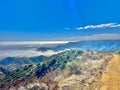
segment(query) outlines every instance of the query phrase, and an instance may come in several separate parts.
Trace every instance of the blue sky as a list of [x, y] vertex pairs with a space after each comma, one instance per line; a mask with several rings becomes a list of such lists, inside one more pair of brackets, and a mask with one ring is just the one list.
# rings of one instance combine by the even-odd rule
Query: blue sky
[[[48, 40], [54, 38], [62, 38], [87, 36], [99, 34], [119, 34], [120, 32], [120, 25], [119, 27], [120, 19], [120, 0], [1, 0], [0, 3], [0, 40]], [[118, 27], [112, 27], [108, 25], [107, 27], [101, 27], [97, 28], [95, 26], [101, 25], [104, 24], [108, 24], [111, 23], [116, 23], [115, 25]], [[78, 30], [78, 28], [83, 27], [90, 26], [90, 25], [94, 26], [95, 28], [86, 28], [88, 29], [83, 28]]]

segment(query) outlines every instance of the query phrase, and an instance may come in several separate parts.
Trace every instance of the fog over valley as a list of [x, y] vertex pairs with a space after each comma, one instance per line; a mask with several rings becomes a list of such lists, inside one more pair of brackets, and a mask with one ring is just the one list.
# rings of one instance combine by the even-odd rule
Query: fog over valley
[[50, 56], [54, 54], [55, 54], [59, 53], [52, 50], [49, 50], [44, 52], [40, 51], [37, 51], [38, 48], [43, 47], [55, 47], [55, 46], [67, 43], [69, 41], [18, 41], [14, 42], [16, 41], [12, 41], [10, 42], [0, 42], [0, 59], [2, 59], [8, 57], [31, 57], [43, 55], [48, 56]]

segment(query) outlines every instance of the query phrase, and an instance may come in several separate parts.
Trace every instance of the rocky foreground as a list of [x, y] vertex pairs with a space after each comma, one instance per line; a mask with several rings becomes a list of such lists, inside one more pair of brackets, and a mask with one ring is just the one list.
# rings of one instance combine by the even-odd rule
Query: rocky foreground
[[54, 55], [36, 65], [28, 65], [18, 70], [14, 71], [10, 74], [1, 78], [0, 83], [0, 90], [120, 90], [120, 65], [120, 57], [118, 53], [110, 52], [90, 51], [84, 50], [86, 51], [76, 50], [71, 50], [55, 55]]

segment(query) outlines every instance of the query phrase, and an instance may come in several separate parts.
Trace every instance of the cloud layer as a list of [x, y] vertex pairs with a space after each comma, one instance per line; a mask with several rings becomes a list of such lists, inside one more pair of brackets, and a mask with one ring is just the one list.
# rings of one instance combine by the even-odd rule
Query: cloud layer
[[0, 53], [0, 60], [1, 60], [7, 57], [34, 57], [42, 55], [46, 56], [50, 56], [61, 52], [62, 51], [57, 51], [59, 52], [55, 51], [57, 52], [50, 50], [49, 50], [45, 52], [38, 51], [34, 50], [30, 49], [32, 50], [18, 50], [20, 49], [16, 50], [11, 50], [13, 49], [9, 50], [1, 50]]
[[63, 38], [59, 38], [58, 40], [71, 41], [76, 41], [89, 40], [116, 40], [120, 39], [120, 34], [94, 34], [96, 35], [84, 36], [79, 36], [73, 37]]
[[114, 23], [108, 23], [106, 24], [93, 25], [89, 25], [82, 27], [75, 28], [78, 30], [82, 30], [91, 29], [96, 29], [103, 28], [107, 28], [120, 27], [120, 24]]
[[97, 35], [87, 36], [82, 39], [84, 40], [113, 40], [120, 39], [120, 34], [95, 34]]

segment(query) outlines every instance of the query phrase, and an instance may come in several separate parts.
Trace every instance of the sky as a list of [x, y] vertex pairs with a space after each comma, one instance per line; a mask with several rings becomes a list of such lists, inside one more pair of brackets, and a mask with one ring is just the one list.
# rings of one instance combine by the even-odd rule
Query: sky
[[116, 35], [120, 36], [120, 11], [119, 13], [120, 7], [120, 0], [0, 0], [0, 41], [16, 41], [23, 40], [21, 41], [28, 40], [56, 40], [61, 39], [66, 40], [66, 38], [72, 38], [85, 37], [97, 35], [99, 36], [102, 35], [106, 35], [111, 37], [111, 35], [115, 36]]

